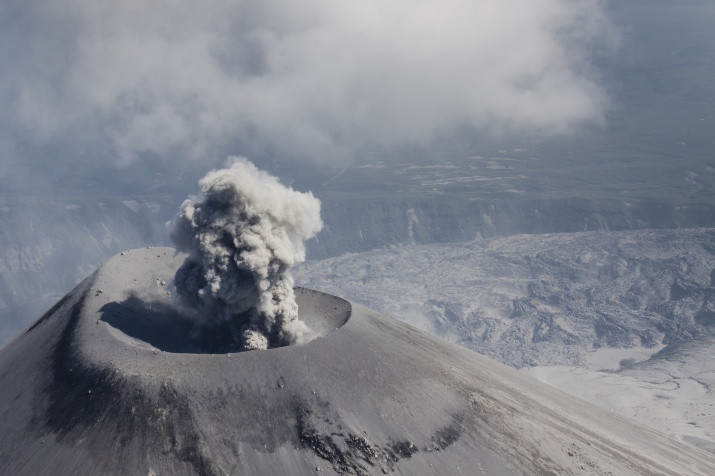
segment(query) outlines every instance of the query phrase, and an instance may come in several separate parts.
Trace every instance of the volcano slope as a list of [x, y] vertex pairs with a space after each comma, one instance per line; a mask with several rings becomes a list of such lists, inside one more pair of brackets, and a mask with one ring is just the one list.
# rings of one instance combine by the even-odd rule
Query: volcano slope
[[715, 474], [715, 457], [613, 415], [482, 356], [340, 298], [305, 289], [296, 290], [301, 318], [314, 330], [314, 339], [301, 345], [238, 353], [212, 353], [213, 341], [189, 338], [191, 325], [174, 310], [168, 283], [184, 258], [166, 247], [130, 251], [114, 257], [78, 286], [21, 335], [0, 350], [0, 474], [300, 474], [333, 473], [364, 474]]

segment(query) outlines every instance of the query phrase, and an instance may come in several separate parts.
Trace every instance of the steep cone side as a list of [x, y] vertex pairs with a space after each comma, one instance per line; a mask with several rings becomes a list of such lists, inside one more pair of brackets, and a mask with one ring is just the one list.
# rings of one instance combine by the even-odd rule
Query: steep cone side
[[126, 252], [111, 259], [26, 331], [0, 351], [0, 474], [315, 474], [317, 469], [328, 473], [386, 474], [715, 474], [715, 457], [604, 411], [484, 357], [342, 299], [309, 290], [297, 291], [301, 317], [321, 331], [307, 344], [235, 354], [210, 354], [190, 337], [191, 324], [176, 318], [165, 283], [183, 260], [172, 249], [154, 248]]

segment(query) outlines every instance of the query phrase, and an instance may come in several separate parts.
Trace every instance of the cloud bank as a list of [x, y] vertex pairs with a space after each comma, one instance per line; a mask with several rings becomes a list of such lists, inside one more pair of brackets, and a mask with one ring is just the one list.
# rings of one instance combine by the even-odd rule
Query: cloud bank
[[226, 350], [254, 350], [300, 343], [309, 329], [298, 317], [298, 309], [293, 289], [294, 281], [288, 273], [290, 266], [305, 260], [304, 240], [311, 238], [321, 229], [320, 202], [310, 193], [302, 193], [284, 186], [274, 177], [258, 169], [246, 159], [235, 159], [228, 168], [210, 171], [200, 182], [201, 196], [186, 200], [174, 221], [172, 239], [179, 250], [190, 254], [174, 276], [174, 284], [183, 307], [194, 318], [201, 328], [220, 329], [231, 336]]
[[13, 142], [4, 149], [22, 150], [25, 143], [73, 156], [122, 164], [149, 159], [193, 160], [235, 152], [311, 159], [320, 162], [352, 158], [363, 150], [425, 144], [459, 127], [499, 133], [528, 130], [546, 134], [562, 132], [578, 124], [602, 120], [607, 98], [591, 64], [593, 50], [610, 45], [612, 30], [600, 0], [302, 0], [204, 0], [111, 1], [107, 0], [10, 0], [0, 12], [0, 93], [2, 142]]

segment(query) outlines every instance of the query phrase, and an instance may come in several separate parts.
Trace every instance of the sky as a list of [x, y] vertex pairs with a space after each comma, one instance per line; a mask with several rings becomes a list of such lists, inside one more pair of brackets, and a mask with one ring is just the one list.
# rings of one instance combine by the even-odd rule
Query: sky
[[621, 33], [606, 13], [606, 4], [599, 0], [339, 0], [208, 0], [204, 1], [7, 0], [0, 9], [0, 123], [0, 178], [22, 173], [38, 175], [54, 169], [70, 174], [89, 169], [115, 177], [123, 170], [204, 169], [219, 165], [229, 155], [245, 155], [255, 160], [332, 165], [359, 161], [403, 147], [427, 147], [460, 131], [499, 136], [526, 133], [546, 136], [564, 134], [583, 126], [603, 127], [611, 100], [597, 63], [619, 48]]

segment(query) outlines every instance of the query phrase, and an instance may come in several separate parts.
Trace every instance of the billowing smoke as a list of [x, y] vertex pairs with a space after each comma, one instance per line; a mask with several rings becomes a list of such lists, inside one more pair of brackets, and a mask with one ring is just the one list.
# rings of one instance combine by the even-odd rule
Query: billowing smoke
[[16, 150], [17, 160], [28, 161], [27, 147], [37, 145], [44, 169], [48, 150], [74, 161], [108, 159], [120, 165], [170, 157], [185, 164], [236, 150], [257, 155], [267, 149], [282, 157], [332, 163], [381, 148], [427, 145], [454, 130], [472, 129], [483, 132], [531, 131], [541, 134], [560, 133], [582, 123], [602, 122], [609, 101], [597, 68], [599, 55], [611, 51], [617, 40], [604, 0], [303, 0], [299, 2], [288, 0], [123, 0], [34, 0], [12, 2], [0, 11], [0, 117], [0, 149]]
[[210, 171], [200, 182], [201, 196], [186, 199], [175, 219], [171, 237], [178, 249], [190, 254], [174, 276], [174, 283], [183, 308], [195, 317], [200, 325], [229, 333], [229, 348], [236, 350], [262, 349], [300, 343], [309, 331], [306, 325], [298, 319], [298, 310], [293, 289], [294, 282], [288, 272], [291, 266], [305, 259], [304, 241], [314, 236], [323, 227], [320, 215], [320, 201], [310, 193], [299, 192], [283, 185], [276, 178], [258, 169], [245, 158], [232, 158], [228, 168]]

